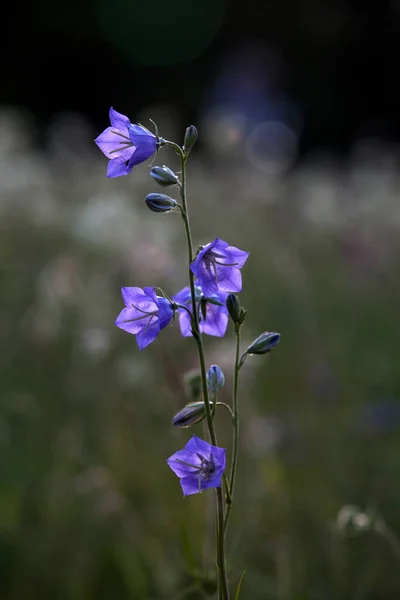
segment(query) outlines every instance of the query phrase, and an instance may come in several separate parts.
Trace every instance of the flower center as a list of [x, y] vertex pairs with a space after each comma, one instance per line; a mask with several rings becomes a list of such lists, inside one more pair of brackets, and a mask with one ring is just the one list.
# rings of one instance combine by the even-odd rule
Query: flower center
[[141, 309], [132, 303], [131, 302], [131, 306], [137, 310], [139, 312], [143, 314], [133, 319], [126, 320], [123, 322], [133, 322], [138, 321], [142, 319], [149, 318], [145, 328], [147, 330], [150, 326], [154, 317], [158, 317], [159, 313], [159, 309], [157, 308], [156, 310], [152, 311], [145, 311]]
[[203, 259], [206, 269], [211, 276], [213, 273], [218, 285], [218, 280], [217, 265], [225, 267], [233, 267], [238, 265], [238, 263], [229, 263], [223, 262], [217, 259], [223, 259], [227, 258], [225, 256], [212, 249], [204, 254]]
[[201, 480], [210, 481], [213, 477], [215, 473], [216, 469], [216, 465], [213, 458], [212, 453], [208, 459], [199, 453], [195, 452], [200, 460], [200, 465], [195, 465], [176, 458], [176, 462], [180, 463], [193, 468], [194, 472], [193, 474], [198, 476], [198, 483], [199, 493], [201, 490]]
[[122, 139], [119, 143], [121, 147], [116, 149], [109, 152], [109, 154], [113, 154], [114, 153], [119, 152], [133, 146], [133, 145], [129, 137], [124, 135], [120, 132], [115, 130], [110, 131], [115, 135], [120, 136]]

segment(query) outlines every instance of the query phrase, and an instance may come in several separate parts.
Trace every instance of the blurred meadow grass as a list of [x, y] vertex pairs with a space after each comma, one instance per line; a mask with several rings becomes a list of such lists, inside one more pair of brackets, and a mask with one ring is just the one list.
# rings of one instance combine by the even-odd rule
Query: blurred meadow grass
[[[194, 343], [180, 337], [178, 325], [163, 331], [158, 340], [141, 354], [134, 339], [112, 324], [122, 307], [121, 285], [158, 285], [171, 295], [186, 284], [184, 232], [178, 215], [156, 215], [148, 211], [142, 200], [154, 187], [145, 164], [123, 179], [105, 180], [106, 161], [91, 142], [97, 133], [77, 115], [63, 115], [46, 133], [44, 151], [36, 149], [34, 128], [25, 114], [6, 110], [0, 113], [1, 399], [0, 587], [3, 600], [121, 600], [192, 599], [212, 597], [213, 583], [201, 578], [213, 560], [212, 548], [204, 561], [203, 550], [209, 548], [211, 494], [183, 499], [178, 481], [168, 469], [165, 458], [183, 446], [192, 432], [203, 435], [201, 424], [190, 431], [171, 429], [170, 420], [186, 401], [182, 374], [198, 366]], [[399, 257], [400, 201], [399, 148], [361, 141], [344, 161], [320, 153], [285, 173], [271, 173], [242, 158], [240, 141], [225, 151], [209, 136], [188, 164], [188, 192], [195, 243], [205, 243], [218, 236], [252, 253], [243, 273], [242, 303], [248, 310], [244, 344], [264, 330], [280, 331], [281, 343], [272, 354], [247, 360], [241, 382], [241, 447], [237, 491], [228, 543], [229, 572], [233, 584], [247, 568], [242, 590], [242, 600], [394, 600], [400, 597], [400, 559], [396, 537], [400, 530], [400, 492]], [[206, 338], [207, 364], [219, 363], [228, 381], [222, 399], [230, 401], [234, 335], [230, 330], [225, 340]], [[385, 520], [387, 536], [367, 525], [350, 529], [337, 517], [345, 505], [354, 505]], [[230, 426], [219, 416], [220, 444], [230, 448]], [[165, 150], [155, 163], [178, 168], [173, 153]]]

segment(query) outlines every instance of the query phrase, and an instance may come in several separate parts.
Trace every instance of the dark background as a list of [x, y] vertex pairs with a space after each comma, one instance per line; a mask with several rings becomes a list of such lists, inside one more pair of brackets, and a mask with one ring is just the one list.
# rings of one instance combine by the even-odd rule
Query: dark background
[[[3, 22], [2, 100], [6, 103], [28, 107], [40, 126], [46, 125], [56, 113], [67, 110], [83, 113], [99, 130], [103, 125], [105, 111], [111, 103], [121, 109], [132, 104], [137, 112], [155, 100], [169, 103], [177, 108], [185, 122], [196, 121], [207, 100], [207, 92], [220, 73], [235, 68], [235, 53], [247, 43], [256, 41], [269, 56], [258, 53], [258, 79], [269, 75], [269, 96], [275, 102], [283, 98], [295, 105], [302, 118], [300, 145], [302, 154], [319, 147], [326, 147], [335, 152], [345, 152], [358, 135], [371, 135], [391, 140], [398, 139], [400, 131], [398, 70], [400, 47], [400, 7], [397, 1], [387, 2], [330, 0], [326, 2], [285, 0], [278, 2], [254, 0], [244, 3], [238, 0], [173, 1], [83, 0], [54, 2], [43, 0], [39, 2], [16, 2], [8, 6], [9, 15]], [[237, 101], [234, 89], [230, 102]]]

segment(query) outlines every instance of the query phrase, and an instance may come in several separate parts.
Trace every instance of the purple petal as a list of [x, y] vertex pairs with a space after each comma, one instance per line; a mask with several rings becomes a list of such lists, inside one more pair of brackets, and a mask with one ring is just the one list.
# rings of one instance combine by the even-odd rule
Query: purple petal
[[132, 170], [128, 168], [125, 161], [121, 161], [117, 159], [118, 160], [110, 160], [108, 164], [106, 178], [112, 178], [126, 175]]
[[110, 122], [113, 128], [118, 129], [122, 131], [126, 131], [128, 126], [130, 125], [130, 120], [124, 115], [118, 112], [111, 107], [109, 112], [109, 116]]
[[[188, 477], [181, 478], [180, 483], [185, 497], [194, 494], [199, 493], [199, 481], [198, 476], [192, 477], [188, 476]], [[203, 489], [203, 482], [204, 481], [200, 480], [200, 490]]]
[[201, 483], [201, 489], [207, 489], [213, 487], [221, 487], [221, 481], [224, 469], [225, 468], [223, 468], [216, 471], [214, 476], [211, 480], [203, 479]]
[[240, 292], [242, 289], [242, 277], [241, 273], [238, 268], [232, 267], [220, 267], [220, 265], [217, 269], [218, 275], [218, 286], [219, 290], [227, 292]]
[[158, 310], [158, 304], [154, 288], [144, 288], [144, 289], [137, 287], [122, 287], [121, 291], [124, 302], [127, 307], [132, 307], [133, 304], [142, 311], [149, 312], [154, 312]]
[[227, 262], [232, 263], [237, 263], [235, 268], [240, 268], [244, 265], [248, 258], [250, 254], [249, 252], [246, 252], [232, 246], [228, 246], [225, 251], [227, 258]]
[[144, 126], [137, 124], [133, 124], [135, 125], [130, 125], [129, 129], [129, 133], [133, 144], [136, 146], [135, 141], [142, 143], [143, 138], [153, 138], [157, 142], [156, 136], [149, 130]]
[[174, 312], [169, 301], [165, 298], [161, 297], [157, 297], [158, 302], [159, 306], [159, 318], [160, 330], [166, 327], [172, 319]]
[[147, 129], [139, 125], [130, 125], [128, 129], [131, 142], [137, 149], [134, 155], [132, 155], [129, 166], [132, 167], [146, 160], [154, 154], [157, 148], [157, 138]]
[[143, 290], [147, 296], [148, 296], [155, 301], [154, 302], [158, 305], [158, 302], [156, 293], [156, 289], [153, 285], [153, 287], [144, 287]]
[[199, 458], [195, 455], [195, 462], [193, 462], [193, 453], [189, 452], [186, 450], [180, 450], [173, 455], [167, 459], [167, 463], [175, 474], [180, 478], [188, 476], [192, 474], [196, 474], [195, 468], [193, 468], [187, 465], [183, 464], [180, 461], [191, 464], [200, 466], [201, 462]]
[[212, 445], [198, 437], [194, 435], [186, 444], [185, 449], [186, 450], [195, 454], [198, 452], [204, 456], [208, 456], [212, 453], [214, 449], [219, 450], [219, 448]]
[[222, 337], [225, 335], [228, 324], [228, 316], [225, 307], [221, 307], [214, 305], [207, 305], [206, 320], [200, 322], [200, 329], [202, 333], [218, 337]]
[[228, 243], [224, 241], [219, 238], [215, 238], [215, 239], [210, 245], [215, 252], [220, 252], [225, 253], [226, 249], [229, 247]]
[[131, 334], [136, 334], [144, 328], [149, 320], [148, 316], [145, 320], [140, 318], [141, 316], [136, 309], [132, 308], [124, 308], [120, 313], [115, 321], [115, 325]]
[[135, 149], [126, 133], [118, 131], [111, 127], [107, 127], [95, 140], [95, 142], [103, 153], [110, 159], [120, 158], [121, 160], [128, 161], [131, 157]]
[[191, 322], [190, 317], [187, 311], [181, 309], [179, 312], [179, 323], [182, 337], [187, 337], [192, 335], [191, 326]]
[[142, 350], [156, 339], [160, 330], [158, 319], [153, 325], [146, 327], [139, 332], [136, 337], [136, 341], [138, 346], [140, 350]]
[[131, 157], [128, 166], [131, 169], [136, 165], [141, 163], [145, 161], [149, 158], [156, 152], [157, 146], [157, 142], [153, 142], [152, 140], [146, 140], [142, 142], [141, 141], [140, 146], [136, 146], [136, 150]]
[[184, 288], [179, 292], [175, 295], [174, 295], [172, 299], [177, 303], [186, 305], [186, 304], [190, 303], [191, 297], [191, 295], [190, 288], [187, 286]]

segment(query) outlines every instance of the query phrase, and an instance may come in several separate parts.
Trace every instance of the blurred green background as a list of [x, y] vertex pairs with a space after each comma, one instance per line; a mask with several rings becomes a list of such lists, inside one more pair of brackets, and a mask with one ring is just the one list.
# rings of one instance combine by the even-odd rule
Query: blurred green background
[[[212, 597], [213, 582], [204, 577], [212, 567], [212, 493], [183, 498], [178, 481], [164, 462], [194, 434], [203, 436], [202, 424], [190, 430], [172, 430], [171, 418], [187, 401], [183, 375], [197, 366], [195, 343], [181, 337], [177, 324], [164, 330], [157, 340], [141, 354], [133, 338], [112, 324], [122, 307], [120, 287], [160, 285], [171, 296], [187, 283], [184, 231], [179, 216], [150, 214], [143, 201], [146, 194], [158, 190], [142, 164], [128, 177], [105, 180], [106, 161], [92, 141], [108, 125], [108, 105], [146, 124], [149, 117], [156, 121], [163, 137], [182, 142], [185, 127], [193, 120], [199, 128], [199, 142], [188, 163], [188, 192], [195, 245], [220, 237], [252, 253], [243, 271], [242, 303], [248, 310], [243, 347], [263, 330], [280, 331], [282, 343], [268, 356], [250, 358], [240, 374], [241, 440], [238, 484], [228, 540], [229, 575], [234, 587], [245, 567], [242, 600], [395, 600], [400, 597], [399, 148], [396, 135], [397, 110], [389, 106], [391, 71], [370, 80], [376, 99], [371, 110], [342, 94], [348, 77], [331, 70], [335, 57], [344, 65], [343, 40], [360, 50], [375, 30], [377, 39], [397, 32], [399, 11], [381, 12], [373, 29], [368, 20], [375, 15], [330, 2], [328, 15], [310, 3], [258, 4], [242, 12], [246, 28], [240, 41], [233, 35], [240, 26], [242, 9], [236, 4], [215, 3], [212, 24], [202, 25], [207, 12], [180, 14], [186, 24], [198, 23], [203, 33], [178, 39], [188, 51], [170, 50], [168, 66], [160, 63], [174, 3], [157, 9], [169, 12], [165, 30], [158, 22], [154, 44], [142, 29], [150, 24], [105, 3], [31, 10], [43, 33], [31, 48], [38, 61], [30, 66], [28, 46], [18, 47], [11, 64], [27, 50], [26, 70], [12, 76], [10, 64], [5, 65], [8, 85], [0, 108], [0, 302], [1, 302], [0, 456], [0, 598], [5, 600], [197, 600]], [[102, 80], [81, 98], [72, 70], [50, 73], [52, 35], [70, 60], [78, 47], [89, 81], [108, 51]], [[205, 338], [207, 364], [219, 363], [228, 381], [220, 399], [230, 402], [235, 339], [230, 328], [225, 339]], [[101, 26], [104, 55], [98, 54], [88, 24], [95, 13]], [[303, 59], [303, 96], [293, 88], [296, 50]], [[53, 104], [39, 101], [67, 71], [67, 97], [53, 89]], [[224, 415], [217, 416], [220, 444], [230, 449], [231, 432]], [[174, 152], [163, 148], [155, 163], [179, 169]], [[323, 57], [320, 68], [326, 79], [313, 79], [309, 56]], [[268, 16], [281, 24], [281, 40], [269, 34]], [[152, 45], [141, 64], [137, 52]], [[394, 45], [387, 66], [399, 57]], [[121, 77], [124, 64], [136, 75]], [[289, 16], [286, 28], [280, 19], [287, 7]], [[326, 87], [329, 78], [344, 85]], [[95, 99], [93, 119], [88, 106]]]

